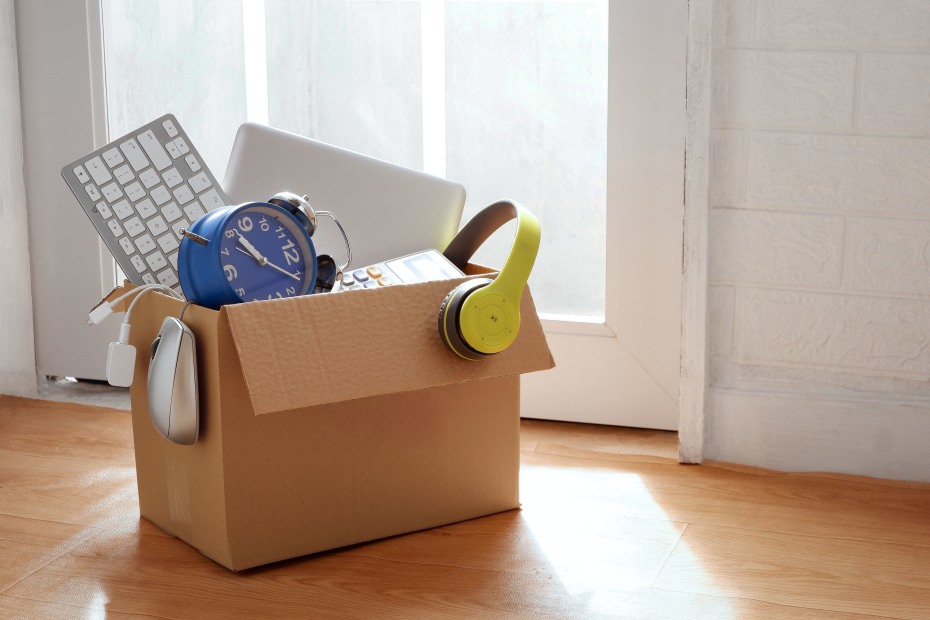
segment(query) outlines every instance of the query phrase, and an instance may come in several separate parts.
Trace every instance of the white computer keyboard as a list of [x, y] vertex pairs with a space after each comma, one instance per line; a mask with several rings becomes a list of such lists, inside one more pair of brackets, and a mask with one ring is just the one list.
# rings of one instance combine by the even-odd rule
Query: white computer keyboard
[[63, 167], [61, 174], [128, 279], [134, 284], [161, 283], [181, 292], [176, 268], [181, 229], [189, 227], [192, 222], [212, 209], [231, 204], [230, 200], [209, 170], [174, 116], [169, 113]]

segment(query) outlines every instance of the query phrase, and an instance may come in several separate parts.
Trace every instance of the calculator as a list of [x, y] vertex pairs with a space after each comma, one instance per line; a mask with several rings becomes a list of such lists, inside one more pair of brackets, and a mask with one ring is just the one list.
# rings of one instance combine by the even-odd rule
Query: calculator
[[344, 273], [339, 290], [368, 289], [396, 285], [449, 279], [463, 277], [463, 273], [441, 253], [436, 250], [426, 250]]
[[174, 115], [167, 114], [125, 135], [63, 167], [62, 176], [129, 281], [137, 285], [161, 283], [181, 293], [177, 269], [180, 231], [210, 210], [232, 203], [208, 168]]

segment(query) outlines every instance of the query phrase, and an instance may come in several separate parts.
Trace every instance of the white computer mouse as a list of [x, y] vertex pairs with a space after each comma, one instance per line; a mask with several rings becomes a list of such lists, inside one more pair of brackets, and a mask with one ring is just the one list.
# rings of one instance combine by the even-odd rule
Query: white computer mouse
[[192, 331], [175, 317], [166, 317], [157, 337], [152, 344], [148, 378], [148, 403], [150, 416], [156, 428], [162, 436], [175, 443], [189, 445], [195, 442], [199, 433], [199, 415], [195, 341]]

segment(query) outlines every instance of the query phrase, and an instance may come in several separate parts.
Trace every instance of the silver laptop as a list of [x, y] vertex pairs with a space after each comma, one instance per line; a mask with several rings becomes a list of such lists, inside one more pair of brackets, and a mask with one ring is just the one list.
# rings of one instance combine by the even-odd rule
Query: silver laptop
[[[465, 189], [460, 184], [261, 124], [245, 123], [239, 128], [227, 167], [223, 187], [235, 204], [250, 201], [266, 201], [278, 192], [285, 191], [307, 196], [315, 209], [330, 211], [337, 216], [345, 228], [352, 247], [352, 267], [361, 267], [426, 249], [443, 250], [458, 230], [465, 201]], [[321, 216], [318, 229], [313, 238], [317, 253], [331, 254], [338, 264], [345, 261], [345, 242], [331, 219]]]

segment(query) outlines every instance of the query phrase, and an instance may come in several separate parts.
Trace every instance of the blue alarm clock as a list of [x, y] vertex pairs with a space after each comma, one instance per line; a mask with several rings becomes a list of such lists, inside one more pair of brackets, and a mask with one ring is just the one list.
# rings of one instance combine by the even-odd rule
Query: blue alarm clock
[[309, 226], [305, 212], [280, 203], [254, 202], [214, 209], [195, 221], [182, 235], [178, 258], [178, 272], [182, 289], [188, 300], [208, 308], [217, 309], [225, 304], [292, 297], [307, 294], [313, 290], [317, 276], [317, 256], [311, 237], [315, 224]]

